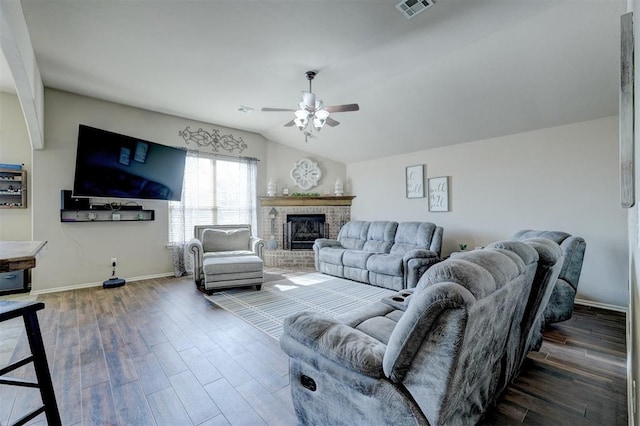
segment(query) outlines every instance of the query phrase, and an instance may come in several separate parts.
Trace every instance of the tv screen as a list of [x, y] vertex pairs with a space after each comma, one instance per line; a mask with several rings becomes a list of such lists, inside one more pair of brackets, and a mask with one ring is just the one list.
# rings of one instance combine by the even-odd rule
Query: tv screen
[[186, 155], [186, 150], [159, 144], [79, 124], [76, 164], [73, 191], [73, 196], [84, 197], [107, 197], [141, 199], [171, 200], [179, 201], [181, 197]]

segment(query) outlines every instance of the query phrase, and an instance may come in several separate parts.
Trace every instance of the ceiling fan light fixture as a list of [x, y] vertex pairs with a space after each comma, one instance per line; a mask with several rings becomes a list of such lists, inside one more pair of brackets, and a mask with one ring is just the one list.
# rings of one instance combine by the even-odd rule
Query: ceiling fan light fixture
[[[298, 110], [283, 108], [262, 108], [262, 111], [293, 111], [295, 116], [294, 120], [287, 122], [284, 127], [289, 127], [295, 125], [305, 136], [305, 141], [314, 136], [310, 133], [314, 130], [318, 132], [323, 128], [329, 118], [330, 113], [356, 111], [360, 110], [358, 104], [350, 104], [329, 106], [325, 108], [324, 103], [321, 99], [316, 99], [316, 95], [312, 91], [312, 81], [316, 75], [316, 71], [307, 71], [306, 75], [309, 82], [309, 91], [302, 91], [302, 98], [298, 105]], [[334, 127], [340, 124], [337, 120], [332, 119], [328, 121], [330, 127]], [[419, 0], [422, 1], [434, 1], [432, 0]], [[311, 126], [308, 125], [311, 121]]]
[[300, 131], [303, 131], [306, 127], [306, 125], [303, 120], [298, 119], [294, 119], [294, 122], [296, 126], [297, 126]]
[[328, 111], [324, 110], [320, 110], [315, 112], [315, 117], [316, 117], [324, 121], [326, 120], [330, 113]]
[[295, 125], [297, 126], [300, 131], [303, 131], [308, 126], [309, 118], [309, 112], [305, 110], [299, 110], [295, 112], [295, 114], [297, 118], [293, 120]]
[[316, 111], [314, 115], [314, 121], [313, 119], [314, 128], [318, 131], [320, 131], [323, 127], [324, 126], [329, 115], [329, 112], [325, 110]]
[[295, 111], [294, 115], [295, 115], [297, 119], [304, 120], [308, 119], [309, 113], [307, 110], [303, 109], [298, 109], [300, 110]]

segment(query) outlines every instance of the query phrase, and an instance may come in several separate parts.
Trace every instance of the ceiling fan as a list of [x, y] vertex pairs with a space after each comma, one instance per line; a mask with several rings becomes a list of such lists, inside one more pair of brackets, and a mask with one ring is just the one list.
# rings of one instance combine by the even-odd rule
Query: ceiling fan
[[[310, 131], [314, 129], [319, 132], [325, 124], [333, 128], [341, 123], [329, 116], [331, 113], [355, 111], [359, 110], [359, 104], [350, 104], [331, 106], [325, 106], [322, 100], [316, 99], [316, 95], [312, 92], [312, 81], [318, 73], [314, 71], [307, 71], [306, 76], [309, 83], [309, 91], [302, 91], [302, 100], [299, 102], [297, 110], [286, 108], [274, 108], [264, 107], [261, 111], [272, 112], [282, 112], [284, 111], [293, 112], [296, 118], [284, 124], [285, 127], [297, 126], [299, 130], [303, 132], [305, 136], [305, 141], [310, 137], [314, 137]], [[308, 126], [311, 122], [311, 127]]]

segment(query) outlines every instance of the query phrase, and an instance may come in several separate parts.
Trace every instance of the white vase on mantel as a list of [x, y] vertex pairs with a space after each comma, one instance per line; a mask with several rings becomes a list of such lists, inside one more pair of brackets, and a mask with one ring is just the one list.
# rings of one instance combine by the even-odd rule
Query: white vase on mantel
[[277, 192], [277, 186], [274, 180], [272, 179], [270, 179], [267, 186], [267, 195], [270, 196], [275, 196]]
[[336, 181], [334, 189], [334, 194], [337, 196], [342, 196], [344, 192], [344, 185], [342, 180], [340, 179], [342, 178], [338, 178]]

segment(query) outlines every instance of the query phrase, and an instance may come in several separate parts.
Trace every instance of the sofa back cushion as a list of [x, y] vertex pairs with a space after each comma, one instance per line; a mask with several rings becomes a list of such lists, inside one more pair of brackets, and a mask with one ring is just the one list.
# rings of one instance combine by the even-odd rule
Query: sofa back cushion
[[558, 231], [546, 231], [525, 229], [517, 232], [512, 238], [516, 240], [522, 240], [530, 238], [543, 238], [551, 240], [559, 244], [562, 250], [564, 258], [563, 266], [559, 274], [559, 279], [566, 281], [576, 291], [581, 273], [586, 246], [586, 242], [583, 238], [574, 236], [564, 232]]
[[371, 222], [365, 221], [350, 221], [343, 226], [340, 230], [337, 239], [344, 248], [355, 250], [362, 250], [366, 241], [369, 228]]
[[217, 252], [226, 251], [249, 250], [250, 238], [250, 230], [245, 228], [241, 229], [205, 229], [202, 233], [202, 243], [204, 252]]
[[389, 253], [393, 244], [398, 224], [397, 222], [389, 221], [375, 221], [370, 224], [365, 242], [363, 246], [363, 250], [378, 253]]
[[436, 228], [435, 224], [428, 222], [401, 222], [398, 225], [393, 246], [390, 252], [392, 254], [401, 256], [410, 251], [416, 249], [422, 249], [431, 250], [431, 244]]

